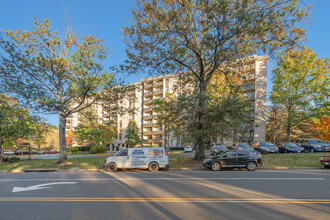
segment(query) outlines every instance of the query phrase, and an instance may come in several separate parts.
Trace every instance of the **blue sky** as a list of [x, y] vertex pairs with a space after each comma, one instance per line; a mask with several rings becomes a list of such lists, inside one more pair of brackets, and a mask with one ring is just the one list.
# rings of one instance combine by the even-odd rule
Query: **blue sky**
[[[135, 0], [94, 0], [92, 1], [82, 0], [2, 0], [0, 12], [0, 29], [10, 29], [15, 30], [21, 28], [24, 30], [32, 30], [33, 26], [33, 17], [35, 16], [41, 20], [48, 18], [51, 22], [51, 26], [58, 31], [64, 30], [66, 22], [64, 14], [66, 12], [73, 24], [77, 32], [82, 35], [93, 34], [104, 40], [104, 44], [110, 48], [110, 55], [107, 61], [107, 66], [119, 64], [125, 59], [125, 46], [123, 43], [121, 27], [129, 24], [128, 19], [131, 18], [131, 10]], [[313, 7], [312, 23], [304, 26], [308, 29], [306, 46], [316, 51], [319, 57], [330, 57], [330, 0], [304, 0], [304, 2], [309, 4]], [[271, 91], [271, 71], [275, 64], [271, 59], [268, 66], [268, 77], [267, 90]], [[135, 82], [146, 75], [136, 75], [134, 76], [129, 76], [125, 78], [127, 82]], [[51, 115], [44, 115], [53, 125], [58, 125], [58, 120], [57, 116]]]

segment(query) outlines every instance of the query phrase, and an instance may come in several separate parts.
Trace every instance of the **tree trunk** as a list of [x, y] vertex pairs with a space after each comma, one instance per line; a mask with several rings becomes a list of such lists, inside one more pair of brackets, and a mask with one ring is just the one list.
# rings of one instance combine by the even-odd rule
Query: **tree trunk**
[[197, 136], [196, 151], [193, 160], [201, 161], [205, 158], [205, 154], [204, 149], [205, 151], [204, 140], [204, 128], [202, 123], [202, 119], [204, 115], [204, 111], [206, 104], [206, 98], [207, 90], [206, 82], [204, 81], [200, 81], [199, 90], [200, 90], [199, 93], [198, 104], [199, 110], [197, 114], [197, 131], [198, 129]]
[[67, 156], [67, 149], [65, 136], [66, 122], [66, 118], [64, 112], [61, 112], [60, 110], [59, 114], [60, 118], [59, 127], [59, 134], [60, 150], [59, 161], [58, 159], [57, 164], [63, 163], [68, 161]]
[[2, 159], [4, 155], [3, 143], [4, 141], [3, 140], [3, 136], [4, 135], [0, 134], [0, 164], [2, 161]]
[[291, 141], [290, 137], [291, 133], [291, 124], [289, 123], [287, 127], [287, 142], [290, 142]]

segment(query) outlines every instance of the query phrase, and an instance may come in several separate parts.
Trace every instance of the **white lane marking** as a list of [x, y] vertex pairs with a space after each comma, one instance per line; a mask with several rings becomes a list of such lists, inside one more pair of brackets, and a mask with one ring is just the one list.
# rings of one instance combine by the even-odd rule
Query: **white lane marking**
[[[314, 180], [325, 180], [325, 178], [177, 178], [173, 177], [175, 178], [112, 178], [92, 179], [64, 179], [62, 180], [73, 181], [129, 181], [144, 180], [148, 181], [149, 180], [154, 181], [161, 180], [165, 180], [169, 181], [174, 180]], [[3, 179], [5, 180], [0, 180], [0, 182], [11, 182], [30, 181], [57, 181], [60, 179]]]
[[48, 186], [62, 184], [75, 184], [78, 182], [53, 182], [55, 183], [50, 183], [35, 185], [27, 187], [13, 187], [12, 193], [13, 191], [13, 193], [18, 192], [27, 191], [43, 189], [48, 188], [52, 188], [50, 187], [46, 187]]

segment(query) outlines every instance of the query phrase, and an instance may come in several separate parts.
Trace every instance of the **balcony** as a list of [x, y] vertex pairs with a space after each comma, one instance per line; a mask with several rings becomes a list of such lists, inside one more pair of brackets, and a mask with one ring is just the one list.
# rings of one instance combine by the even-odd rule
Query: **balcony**
[[152, 139], [153, 144], [154, 143], [158, 142], [159, 143], [163, 142], [163, 139], [161, 138], [155, 138], [157, 139]]
[[155, 135], [159, 135], [163, 134], [163, 133], [162, 129], [161, 131], [153, 131], [154, 136]]
[[143, 116], [144, 120], [152, 120], [153, 116], [151, 115], [147, 115]]
[[243, 75], [242, 76], [242, 80], [247, 81], [254, 80], [255, 78], [255, 72], [250, 72], [248, 73], [247, 73]]
[[154, 83], [154, 86], [155, 88], [159, 87], [163, 87], [163, 81], [158, 82]]
[[144, 138], [143, 143], [147, 143], [151, 144], [152, 143], [152, 139], [145, 139]]
[[144, 108], [144, 112], [152, 112], [154, 110], [151, 108]]
[[144, 87], [146, 89], [153, 88], [154, 84], [152, 83], [150, 84], [145, 84]]
[[249, 94], [247, 94], [248, 96], [247, 100], [254, 100], [255, 98], [255, 94], [253, 93]]
[[153, 131], [145, 131], [144, 130], [143, 135], [147, 136], [148, 134], [148, 136], [153, 134]]
[[153, 103], [151, 102], [154, 100], [150, 99], [152, 100], [149, 99], [147, 100], [145, 100], [144, 103], [145, 105], [149, 105]]
[[144, 123], [143, 126], [144, 127], [148, 128], [146, 127], [152, 127], [153, 125], [153, 123]]
[[243, 68], [243, 72], [247, 72], [250, 71], [255, 70], [255, 64], [253, 61], [252, 63], [248, 63], [244, 64]]
[[150, 92], [146, 92], [145, 91], [144, 96], [147, 97], [153, 96], [153, 92], [152, 91]]
[[249, 90], [254, 90], [255, 88], [255, 84], [254, 83], [250, 83], [248, 84], [244, 84], [244, 89], [248, 91]]
[[163, 95], [163, 89], [159, 89], [154, 91], [154, 95]]

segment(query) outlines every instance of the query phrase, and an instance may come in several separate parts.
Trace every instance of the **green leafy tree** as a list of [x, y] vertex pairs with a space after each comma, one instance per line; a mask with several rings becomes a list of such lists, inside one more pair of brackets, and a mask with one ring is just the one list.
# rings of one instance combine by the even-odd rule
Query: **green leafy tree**
[[18, 101], [13, 98], [9, 96], [4, 94], [0, 94], [0, 145], [1, 149], [0, 160], [1, 162], [1, 157], [3, 157], [4, 144], [10, 144], [15, 143], [17, 139], [22, 138], [27, 138], [35, 134], [38, 120], [38, 118], [31, 116], [29, 110], [21, 107], [18, 102]]
[[37, 19], [34, 23], [35, 30], [31, 31], [24, 31], [20, 29], [15, 31], [9, 30], [0, 35], [0, 79], [8, 91], [12, 92], [32, 103], [34, 108], [50, 113], [58, 113], [60, 121], [59, 125], [60, 155], [57, 163], [61, 163], [67, 161], [67, 149], [65, 137], [65, 130], [67, 117], [90, 106], [99, 99], [101, 90], [106, 88], [111, 91], [114, 80], [114, 76], [103, 71], [102, 61], [106, 58], [106, 51], [102, 44], [102, 40], [98, 39], [94, 35], [83, 36], [77, 35], [69, 24], [64, 34], [51, 29], [49, 20], [47, 19], [42, 22]]
[[247, 57], [262, 51], [269, 53], [282, 49], [290, 48], [303, 38], [305, 31], [296, 25], [303, 22], [308, 15], [309, 10], [308, 6], [298, 4], [298, 0], [256, 0], [252, 1], [240, 0], [179, 0], [175, 1], [161, 0], [139, 0], [132, 11], [133, 17], [131, 25], [124, 28], [128, 59], [122, 67], [123, 71], [130, 73], [139, 73], [143, 70], [151, 73], [164, 74], [180, 72], [195, 83], [197, 92], [195, 106], [199, 110], [194, 116], [197, 146], [195, 159], [200, 160], [204, 158], [205, 139], [208, 135], [203, 119], [208, 107], [208, 86], [213, 76], [219, 71], [227, 75], [236, 71]]
[[136, 122], [132, 120], [131, 121], [130, 120], [126, 129], [126, 135], [125, 133], [126, 143], [130, 146], [128, 147], [133, 147], [138, 144], [140, 144], [142, 143], [139, 132], [139, 129]]
[[112, 123], [104, 124], [103, 125], [98, 122], [97, 117], [93, 109], [89, 108], [81, 112], [81, 118], [82, 122], [74, 129], [74, 134], [77, 140], [82, 143], [89, 145], [97, 146], [104, 145], [108, 144], [109, 142], [113, 142], [117, 136], [117, 131], [115, 127], [114, 127]]
[[37, 150], [40, 150], [42, 146], [43, 147], [46, 147], [47, 142], [47, 138], [51, 133], [53, 128], [54, 130], [55, 126], [50, 125], [44, 121], [40, 121], [36, 126], [36, 131], [35, 135], [34, 135], [30, 138], [32, 142], [32, 144], [37, 146]]
[[330, 79], [329, 75], [330, 69], [330, 62], [329, 58], [317, 58], [316, 52], [303, 46], [303, 50], [295, 50], [280, 54], [278, 63], [273, 72], [273, 90], [271, 96], [271, 100], [273, 104], [280, 105], [285, 113], [285, 119], [284, 123], [286, 131], [286, 140], [290, 142], [292, 129], [301, 126], [302, 123], [311, 118], [320, 112], [326, 112], [329, 107], [325, 107], [329, 104], [330, 90]]

